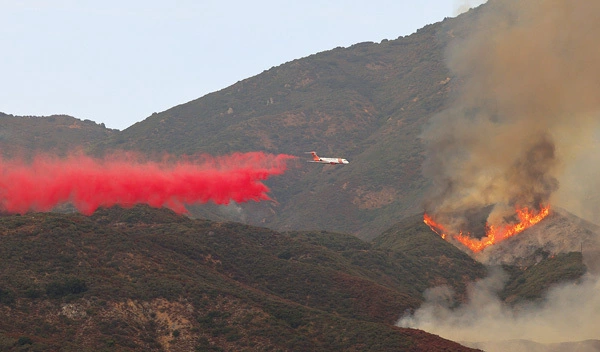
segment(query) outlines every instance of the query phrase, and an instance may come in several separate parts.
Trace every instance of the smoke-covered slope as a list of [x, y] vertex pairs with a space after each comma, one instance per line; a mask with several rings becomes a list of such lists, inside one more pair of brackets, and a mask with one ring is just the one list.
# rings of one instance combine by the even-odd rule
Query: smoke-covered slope
[[595, 258], [600, 247], [600, 230], [598, 226], [590, 223], [562, 209], [558, 208], [553, 210], [548, 217], [538, 224], [509, 239], [499, 243], [477, 256], [479, 260], [491, 264], [516, 264], [523, 267], [534, 265], [543, 257], [556, 255], [560, 253], [579, 252], [586, 254], [586, 259], [592, 269], [596, 269]]
[[[589, 229], [590, 224], [564, 212], [553, 212], [551, 216], [535, 226], [507, 240], [490, 247], [479, 253], [474, 253], [457, 243], [452, 244], [444, 240], [423, 223], [422, 215], [413, 216], [403, 220], [372, 241], [375, 248], [385, 248], [400, 251], [405, 254], [422, 258], [430, 258], [439, 264], [428, 268], [427, 275], [438, 275], [442, 277], [454, 277], [458, 280], [462, 277], [482, 277], [487, 275], [488, 268], [503, 266], [507, 276], [502, 288], [498, 293], [500, 298], [508, 302], [539, 299], [548, 288], [560, 282], [577, 280], [587, 271], [580, 246], [583, 240], [587, 245], [588, 262], [592, 260], [598, 247], [598, 233]], [[459, 300], [465, 299], [465, 291], [455, 291]], [[483, 263], [480, 267], [470, 264], [474, 260]], [[439, 285], [446, 284], [442, 280]]]
[[512, 341], [494, 342], [489, 342], [471, 343], [470, 345], [488, 352], [504, 352], [508, 351], [515, 352], [561, 352], [565, 351], [578, 352], [595, 352], [600, 351], [600, 340], [588, 340], [575, 342], [559, 343], [546, 344], [525, 340], [510, 340]]
[[[595, 324], [598, 318], [599, 301], [597, 294], [600, 283], [597, 268], [597, 259], [599, 238], [597, 226], [589, 223], [561, 209], [557, 209], [539, 223], [508, 239], [475, 253], [448, 237], [456, 246], [462, 248], [469, 256], [486, 264], [486, 277], [470, 283], [465, 291], [459, 291], [440, 282], [438, 286], [424, 293], [425, 301], [418, 310], [404, 314], [398, 322], [399, 326], [417, 328], [485, 350], [499, 351], [509, 347], [516, 351], [534, 350], [549, 351], [570, 347], [593, 352], [599, 337]], [[474, 268], [461, 265], [462, 257], [434, 244], [443, 239], [423, 223], [423, 216], [415, 216], [399, 223], [372, 242], [376, 247], [402, 249], [403, 253], [425, 257], [438, 258], [439, 265], [428, 271], [448, 270], [460, 275]], [[487, 217], [486, 212], [480, 212], [481, 220]], [[446, 262], [451, 257], [453, 262]]]

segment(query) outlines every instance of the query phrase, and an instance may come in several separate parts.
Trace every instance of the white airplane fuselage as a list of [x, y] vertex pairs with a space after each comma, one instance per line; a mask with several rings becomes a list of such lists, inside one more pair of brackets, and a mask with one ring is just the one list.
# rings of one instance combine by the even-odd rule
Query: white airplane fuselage
[[349, 161], [343, 158], [332, 158], [320, 157], [315, 153], [317, 152], [309, 152], [313, 155], [313, 160], [308, 161], [311, 162], [329, 164], [349, 164]]

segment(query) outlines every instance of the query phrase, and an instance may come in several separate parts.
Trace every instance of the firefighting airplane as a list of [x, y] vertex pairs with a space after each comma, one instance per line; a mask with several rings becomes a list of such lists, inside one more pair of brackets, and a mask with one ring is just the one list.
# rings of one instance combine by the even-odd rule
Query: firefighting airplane
[[317, 153], [313, 151], [311, 152], [306, 152], [311, 154], [313, 158], [313, 160], [309, 160], [308, 162], [320, 163], [336, 165], [334, 164], [348, 164], [349, 162], [348, 160], [341, 158], [328, 158], [320, 157], [316, 154]]

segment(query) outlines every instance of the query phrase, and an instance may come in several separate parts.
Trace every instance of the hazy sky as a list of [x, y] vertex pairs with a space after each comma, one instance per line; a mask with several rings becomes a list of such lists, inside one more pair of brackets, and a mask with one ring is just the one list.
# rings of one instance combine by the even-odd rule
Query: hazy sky
[[329, 0], [278, 1], [272, 0], [241, 1], [213, 0], [108, 0], [104, 1], [72, 0], [0, 0], [0, 81], [0, 112], [17, 115], [44, 116], [54, 114], [65, 114], [106, 124], [110, 128], [124, 129], [152, 114], [206, 95], [286, 62], [340, 46], [345, 47], [364, 41], [378, 42], [411, 34], [421, 27], [456, 15], [467, 6], [477, 6], [486, 0]]

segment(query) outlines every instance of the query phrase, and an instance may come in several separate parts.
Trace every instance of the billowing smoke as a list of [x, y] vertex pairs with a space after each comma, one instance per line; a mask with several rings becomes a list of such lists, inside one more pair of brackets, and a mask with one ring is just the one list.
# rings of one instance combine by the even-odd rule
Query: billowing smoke
[[99, 207], [109, 207], [114, 205], [131, 206], [142, 203], [155, 207], [168, 207], [179, 213], [186, 212], [185, 204], [203, 203], [211, 201], [217, 204], [228, 204], [232, 201], [239, 202], [269, 200], [268, 188], [262, 181], [274, 175], [281, 175], [286, 169], [286, 162], [294, 156], [286, 155], [273, 155], [260, 152], [254, 152], [214, 158], [206, 155], [178, 159], [166, 157], [160, 162], [144, 161], [141, 157], [129, 154], [98, 159], [82, 155], [71, 155], [65, 158], [38, 156], [29, 161], [0, 159], [0, 210], [11, 213], [24, 213], [30, 211], [46, 211], [65, 203], [71, 203], [82, 213], [91, 214]]
[[[596, 45], [600, 34], [600, 2], [584, 0], [544, 0], [538, 1], [490, 0], [486, 6], [482, 6], [470, 33], [457, 37], [448, 49], [448, 65], [462, 87], [448, 110], [433, 118], [423, 135], [428, 157], [424, 167], [425, 175], [433, 180], [434, 188], [424, 207], [436, 220], [455, 230], [467, 225], [468, 219], [462, 215], [470, 211], [493, 205], [488, 222], [499, 225], [514, 214], [515, 207], [538, 208], [553, 201], [571, 160], [591, 141], [600, 120], [600, 46]], [[567, 181], [566, 186], [578, 183]]]
[[[460, 307], [454, 307], [453, 292], [446, 287], [440, 287], [429, 290], [425, 294], [427, 302], [412, 315], [403, 316], [396, 324], [402, 327], [418, 328], [454, 341], [459, 341], [488, 351], [501, 349], [494, 349], [498, 342], [516, 340], [526, 340], [541, 343], [558, 343], [568, 341], [585, 341], [599, 338], [597, 323], [600, 312], [600, 280], [596, 277], [586, 276], [580, 284], [564, 284], [551, 289], [543, 301], [536, 303], [522, 304], [515, 307], [508, 306], [498, 298], [497, 292], [503, 288], [506, 276], [502, 271], [497, 271], [489, 277], [471, 285], [468, 291], [468, 302]], [[532, 351], [531, 347], [520, 349], [513, 345], [511, 351]], [[523, 347], [528, 345], [523, 341]], [[569, 350], [565, 348], [558, 350]]]
[[461, 14], [486, 2], [486, 0], [456, 0], [455, 3], [455, 15], [457, 15]]
[[[448, 64], [461, 88], [449, 109], [435, 117], [423, 134], [428, 156], [423, 172], [433, 181], [434, 187], [425, 205], [426, 211], [447, 228], [457, 231], [479, 216], [481, 209], [490, 209], [487, 221], [494, 225], [511, 221], [516, 207], [538, 208], [542, 204], [560, 205], [580, 215], [581, 205], [595, 204], [594, 210], [600, 209], [600, 199], [594, 191], [600, 185], [598, 160], [600, 109], [600, 46], [596, 44], [600, 34], [600, 1], [578, 0], [489, 0], [487, 4], [479, 8], [469, 33], [450, 33], [457, 37], [448, 50]], [[542, 301], [513, 307], [501, 301], [496, 293], [504, 286], [505, 275], [499, 272], [471, 286], [467, 303], [461, 306], [455, 305], [452, 292], [442, 286], [426, 292], [426, 303], [413, 314], [401, 318], [397, 325], [422, 329], [455, 341], [492, 341], [525, 339], [545, 343], [599, 339], [597, 323], [600, 314], [600, 279], [589, 274], [578, 284], [566, 284], [552, 289]], [[507, 350], [507, 346], [495, 349], [490, 344], [480, 345], [487, 350]], [[589, 212], [590, 220], [598, 222], [597, 213]], [[532, 345], [519, 349], [510, 349], [532, 351]], [[560, 350], [574, 350], [553, 346]]]

